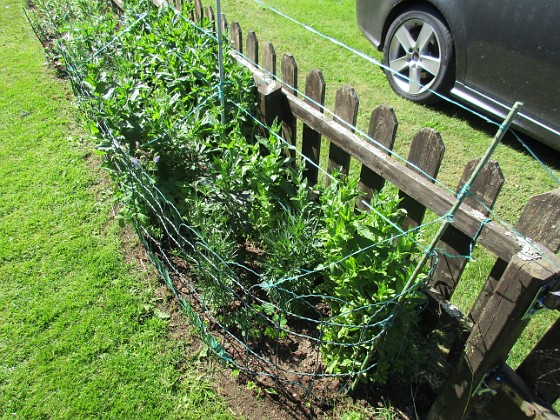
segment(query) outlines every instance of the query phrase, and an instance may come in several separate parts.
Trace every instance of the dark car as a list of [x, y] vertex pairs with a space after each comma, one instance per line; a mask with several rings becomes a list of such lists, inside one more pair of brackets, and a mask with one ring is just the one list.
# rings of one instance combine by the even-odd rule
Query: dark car
[[516, 100], [525, 103], [514, 123], [515, 127], [553, 148], [560, 151], [560, 0], [427, 0], [423, 1], [391, 0], [356, 0], [358, 26], [363, 33], [384, 55], [385, 72], [392, 88], [400, 95], [415, 102], [430, 103], [440, 98], [435, 93], [451, 96], [499, 119], [503, 119]]

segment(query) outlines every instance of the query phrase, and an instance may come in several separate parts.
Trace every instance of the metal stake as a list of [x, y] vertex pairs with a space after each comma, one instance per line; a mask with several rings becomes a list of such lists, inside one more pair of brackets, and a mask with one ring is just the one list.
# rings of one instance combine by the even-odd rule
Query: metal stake
[[492, 142], [465, 184], [459, 193], [456, 201], [448, 213], [447, 217], [444, 221], [421, 259], [415, 269], [409, 280], [403, 288], [403, 292], [397, 303], [400, 303], [404, 297], [405, 292], [413, 285], [420, 273], [423, 267], [430, 257], [440, 239], [443, 235], [447, 227], [452, 224], [452, 220], [459, 208], [466, 198], [470, 189], [480, 173], [489, 160], [498, 145], [509, 128], [519, 109], [524, 104], [520, 102], [516, 102], [497, 132]]

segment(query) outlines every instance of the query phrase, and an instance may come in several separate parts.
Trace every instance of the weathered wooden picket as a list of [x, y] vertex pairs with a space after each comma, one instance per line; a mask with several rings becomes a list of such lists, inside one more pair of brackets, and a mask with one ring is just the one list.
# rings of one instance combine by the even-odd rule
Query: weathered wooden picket
[[[438, 246], [443, 251], [430, 283], [424, 290], [430, 301], [423, 315], [422, 328], [427, 334], [441, 324], [456, 337], [450, 356], [454, 366], [427, 416], [432, 419], [460, 419], [467, 415], [482, 393], [493, 394], [486, 411], [496, 418], [558, 418], [551, 405], [560, 397], [560, 319], [553, 325], [517, 370], [511, 370], [504, 361], [536, 309], [560, 310], [560, 259], [556, 254], [560, 248], [560, 189], [539, 195], [528, 201], [515, 229], [539, 245], [541, 252], [535, 252], [526, 240], [487, 218], [505, 180], [497, 162], [491, 161], [471, 189], [471, 195], [459, 210]], [[422, 129], [413, 138], [406, 166], [391, 156], [398, 124], [393, 109], [382, 105], [372, 111], [367, 135], [379, 141], [378, 146], [353, 133], [358, 110], [358, 96], [352, 87], [344, 86], [337, 91], [333, 119], [322, 113], [326, 92], [326, 83], [320, 70], [313, 70], [306, 76], [305, 99], [297, 97], [298, 69], [295, 58], [286, 53], [281, 60], [281, 78], [277, 71], [277, 56], [272, 44], [264, 41], [260, 55], [257, 35], [249, 30], [244, 41], [242, 28], [234, 21], [228, 29], [229, 36], [238, 60], [253, 72], [260, 94], [260, 109], [263, 122], [281, 121], [283, 137], [299, 148], [309, 160], [319, 166], [321, 154], [328, 153], [328, 171], [339, 170], [347, 175], [352, 158], [361, 163], [360, 188], [367, 196], [389, 182], [399, 189], [409, 216], [404, 228], [421, 225], [427, 208], [441, 216], [446, 215], [456, 197], [435, 184], [425, 175], [436, 178], [446, 148], [440, 136], [434, 129]], [[467, 258], [447, 257], [469, 254], [475, 241], [495, 255], [497, 260], [469, 315], [464, 315], [449, 303], [467, 263]], [[204, 18], [214, 21], [213, 9], [202, 5], [201, 0], [194, 0], [193, 20], [198, 21]], [[311, 185], [319, 182], [317, 166], [307, 163], [305, 174]], [[476, 166], [475, 160], [465, 166], [458, 190]], [[322, 150], [323, 138], [328, 140], [329, 151]], [[297, 130], [297, 124], [303, 124], [302, 130]], [[223, 28], [228, 27], [223, 15]]]

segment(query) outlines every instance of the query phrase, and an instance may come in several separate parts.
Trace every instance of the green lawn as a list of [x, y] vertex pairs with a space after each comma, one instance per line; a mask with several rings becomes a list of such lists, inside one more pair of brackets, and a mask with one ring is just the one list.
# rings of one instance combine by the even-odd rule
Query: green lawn
[[139, 263], [127, 263], [123, 254], [122, 232], [113, 218], [110, 188], [96, 158], [91, 156], [91, 145], [85, 144], [67, 82], [57, 80], [53, 71], [45, 65], [44, 52], [24, 17], [24, 0], [4, 0], [0, 9], [0, 418], [226, 418], [226, 409], [188, 356], [183, 342], [169, 338], [167, 316], [156, 307], [158, 279], [139, 268]]

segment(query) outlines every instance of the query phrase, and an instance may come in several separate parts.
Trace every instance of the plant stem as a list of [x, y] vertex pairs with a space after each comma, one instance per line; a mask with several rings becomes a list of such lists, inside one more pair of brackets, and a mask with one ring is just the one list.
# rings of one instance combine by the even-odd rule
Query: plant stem
[[216, 24], [217, 28], [218, 48], [219, 75], [220, 80], [219, 85], [219, 92], [221, 107], [221, 119], [222, 125], [226, 125], [225, 101], [224, 88], [224, 70], [223, 47], [222, 18], [221, 11], [221, 0], [216, 0], [216, 11], [217, 17]]

